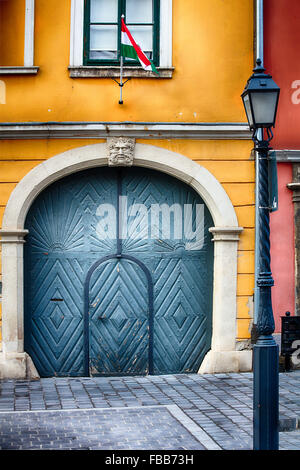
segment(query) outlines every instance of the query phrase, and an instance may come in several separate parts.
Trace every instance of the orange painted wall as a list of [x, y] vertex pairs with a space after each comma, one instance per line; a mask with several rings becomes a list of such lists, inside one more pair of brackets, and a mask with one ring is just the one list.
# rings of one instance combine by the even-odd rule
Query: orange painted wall
[[24, 63], [24, 42], [25, 20], [25, 0], [0, 0], [0, 66], [22, 66]]
[[[98, 121], [204, 122], [247, 122], [240, 95], [250, 74], [253, 63], [253, 0], [173, 0], [173, 64], [175, 68], [172, 79], [131, 79], [124, 88], [124, 106], [119, 106], [119, 88], [111, 78], [72, 79], [69, 74], [71, 0], [35, 0], [35, 44], [34, 65], [41, 67], [37, 75], [17, 76], [0, 76], [6, 87], [6, 103], [0, 106], [1, 122]], [[190, 158], [207, 168], [220, 182], [231, 199], [237, 213], [239, 225], [245, 227], [239, 242], [237, 292], [237, 339], [242, 340], [250, 337], [251, 310], [254, 282], [254, 201], [255, 168], [250, 154], [253, 143], [249, 141], [198, 141], [175, 139], [145, 141], [146, 143], [170, 149]], [[0, 147], [0, 223], [8, 199], [15, 186], [30, 169], [54, 155], [68, 149], [97, 142], [92, 140], [46, 140], [2, 141]], [[24, 42], [23, 37], [18, 43], [20, 53], [19, 64], [10, 48], [11, 63], [2, 65], [22, 65]], [[14, 44], [14, 29], [7, 25], [6, 38], [7, 44]], [[6, 15], [9, 2], [24, 0], [3, 0]], [[24, 24], [24, 15], [19, 14], [17, 23]]]
[[[253, 144], [248, 141], [233, 141], [229, 140], [207, 141], [198, 141], [177, 139], [149, 140], [143, 140], [137, 139], [137, 143], [152, 145], [182, 154], [209, 170], [220, 182], [230, 198], [235, 209], [238, 219], [238, 224], [244, 228], [238, 247], [237, 302], [237, 340], [243, 340], [250, 337], [252, 314], [252, 300], [254, 284], [254, 235], [255, 173], [254, 162], [250, 155]], [[11, 193], [23, 176], [40, 163], [58, 154], [71, 149], [100, 142], [104, 140], [82, 139], [75, 140], [59, 139], [50, 139], [46, 140], [2, 140], [0, 147], [0, 227], [1, 227], [4, 210]], [[1, 255], [0, 257], [0, 281], [1, 279]]]
[[[251, 70], [253, 59], [253, 0], [188, 0], [188, 4], [182, 0], [173, 0], [173, 64], [175, 68], [173, 79], [132, 79], [124, 86], [124, 106], [119, 106], [119, 88], [111, 78], [70, 78], [68, 69], [70, 52], [70, 34], [71, 0], [36, 0], [35, 17], [35, 65], [41, 67], [37, 75], [24, 77], [20, 84], [20, 76], [4, 77], [7, 91], [6, 106], [1, 108], [1, 120], [7, 122], [40, 121], [122, 121], [183, 122], [245, 122], [245, 115], [240, 96]], [[13, 41], [13, 29], [7, 32], [7, 42]]]

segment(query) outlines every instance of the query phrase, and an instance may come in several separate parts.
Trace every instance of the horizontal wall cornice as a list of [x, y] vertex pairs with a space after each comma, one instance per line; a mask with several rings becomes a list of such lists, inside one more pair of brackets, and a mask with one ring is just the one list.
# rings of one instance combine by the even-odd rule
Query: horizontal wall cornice
[[0, 75], [35, 75], [39, 72], [39, 67], [37, 66], [0, 66]]
[[275, 150], [276, 158], [277, 161], [280, 162], [296, 162], [294, 163], [300, 162], [300, 150], [292, 150], [287, 149], [283, 150]]
[[0, 123], [0, 139], [41, 139], [45, 138], [90, 139], [105, 138], [115, 136], [123, 136], [146, 139], [156, 139], [173, 138], [178, 139], [223, 140], [248, 140], [252, 138], [247, 124], [241, 123], [196, 123], [146, 122], [32, 122], [34, 123]]
[[[120, 75], [120, 66], [68, 66], [70, 78], [115, 78], [119, 79]], [[123, 66], [123, 78], [156, 78], [152, 71], [147, 71], [140, 67], [128, 66]], [[157, 69], [159, 73], [159, 78], [172, 78], [174, 69], [174, 67], [159, 67], [158, 65]]]

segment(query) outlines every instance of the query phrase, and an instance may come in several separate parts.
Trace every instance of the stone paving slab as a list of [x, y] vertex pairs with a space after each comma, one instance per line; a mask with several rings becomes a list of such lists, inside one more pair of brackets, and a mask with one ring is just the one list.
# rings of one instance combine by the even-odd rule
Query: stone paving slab
[[[0, 382], [0, 412], [11, 411], [29, 411], [33, 412], [41, 410], [84, 410], [120, 408], [131, 408], [161, 406], [166, 407], [176, 405], [187, 418], [193, 422], [199, 431], [206, 433], [220, 448], [228, 450], [237, 449], [252, 449], [252, 373], [242, 373], [240, 374], [228, 374], [200, 375], [196, 374], [134, 377], [53, 378], [34, 381], [23, 381], [9, 380]], [[280, 414], [282, 423], [297, 423], [300, 416], [300, 371], [280, 374]], [[300, 450], [300, 441], [298, 446]]]
[[300, 450], [300, 429], [298, 429], [292, 432], [281, 432], [280, 435], [280, 450]]
[[168, 406], [79, 410], [16, 412], [1, 413], [0, 440], [0, 450], [36, 450], [40, 449], [57, 450], [70, 450], [74, 449], [91, 450], [125, 450], [153, 450], [157, 449], [166, 450], [220, 450], [219, 446], [200, 428], [175, 405]]

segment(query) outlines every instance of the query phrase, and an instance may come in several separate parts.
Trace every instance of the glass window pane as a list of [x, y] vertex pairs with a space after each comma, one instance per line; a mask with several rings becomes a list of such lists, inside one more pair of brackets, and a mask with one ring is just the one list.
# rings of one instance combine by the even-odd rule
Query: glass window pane
[[254, 125], [253, 124], [253, 120], [251, 108], [250, 103], [249, 97], [247, 94], [244, 98], [244, 103], [246, 110], [247, 116], [250, 126]]
[[117, 51], [117, 26], [110, 25], [104, 26], [97, 26], [95, 25], [90, 27], [90, 50], [107, 51]]
[[91, 11], [90, 20], [93, 24], [93, 22], [117, 22], [118, 18], [118, 0], [91, 0]]
[[129, 29], [135, 41], [145, 53], [153, 50], [153, 28], [150, 26], [130, 26]]
[[126, 20], [127, 24], [134, 23], [151, 23], [153, 19], [153, 0], [126, 0]]
[[272, 124], [274, 121], [276, 108], [277, 96], [277, 92], [256, 92], [258, 93], [252, 92], [252, 101], [254, 117], [256, 125], [265, 124]]
[[104, 60], [113, 61], [118, 59], [118, 56], [117, 51], [96, 51], [92, 50], [94, 51], [90, 51], [89, 59], [92, 60]]

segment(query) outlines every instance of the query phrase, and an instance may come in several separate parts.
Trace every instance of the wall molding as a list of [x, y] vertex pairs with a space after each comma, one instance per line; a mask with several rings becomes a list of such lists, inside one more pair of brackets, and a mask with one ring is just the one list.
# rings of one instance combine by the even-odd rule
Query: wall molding
[[23, 229], [16, 229], [14, 230], [0, 230], [0, 235], [1, 237], [0, 244], [9, 243], [25, 243], [24, 237], [29, 233], [28, 230]]
[[296, 162], [294, 163], [300, 162], [300, 150], [296, 150], [284, 149], [282, 150], [274, 150], [275, 152], [277, 162], [292, 162], [290, 163]]
[[[69, 66], [68, 68], [70, 77], [73, 78], [120, 78], [120, 66]], [[173, 67], [168, 68], [164, 67], [156, 67], [159, 73], [159, 77], [153, 74], [153, 72], [147, 71], [141, 67], [135, 66], [123, 66], [123, 78], [145, 78], [149, 79], [166, 78], [172, 78], [174, 69]]]
[[39, 67], [37, 66], [1, 66], [0, 69], [0, 75], [35, 75], [39, 72]]
[[46, 139], [50, 138], [81, 139], [103, 139], [108, 137], [119, 136], [147, 139], [162, 139], [169, 138], [211, 140], [251, 140], [251, 135], [248, 125], [244, 123], [185, 123], [121, 122], [39, 122], [33, 123], [27, 122], [25, 123], [0, 123], [0, 139]]

